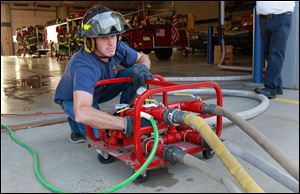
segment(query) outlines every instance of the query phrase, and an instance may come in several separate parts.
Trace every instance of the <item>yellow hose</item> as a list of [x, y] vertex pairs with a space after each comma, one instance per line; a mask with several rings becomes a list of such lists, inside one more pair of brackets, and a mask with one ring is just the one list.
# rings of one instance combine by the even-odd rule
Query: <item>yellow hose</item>
[[210, 147], [216, 154], [220, 159], [231, 174], [245, 191], [247, 192], [256, 193], [265, 193], [262, 189], [253, 179], [246, 171], [241, 165], [228, 150], [225, 145], [221, 142], [217, 135], [213, 132], [205, 120], [200, 117], [196, 116], [192, 114], [186, 114], [184, 117], [184, 123], [194, 128], [199, 132], [206, 142]]

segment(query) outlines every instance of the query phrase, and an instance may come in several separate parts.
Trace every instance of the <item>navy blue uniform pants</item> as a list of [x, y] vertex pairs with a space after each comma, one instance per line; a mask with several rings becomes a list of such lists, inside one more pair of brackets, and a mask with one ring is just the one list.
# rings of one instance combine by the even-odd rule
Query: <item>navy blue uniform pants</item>
[[[105, 85], [97, 87], [95, 90], [93, 100], [93, 107], [99, 110], [100, 109], [99, 104], [99, 103], [103, 103], [112, 99], [122, 92], [120, 100], [120, 104], [121, 103], [129, 104], [134, 97], [136, 93], [133, 89], [133, 87], [131, 83], [126, 82], [124, 83], [118, 83], [109, 85]], [[69, 100], [64, 100], [61, 104], [62, 108], [64, 111], [68, 116], [68, 122], [72, 131], [76, 133], [79, 133], [86, 137], [85, 125], [83, 123], [79, 123], [75, 121], [74, 105], [73, 101]], [[125, 77], [129, 77], [131, 72], [131, 68], [126, 68], [128, 69], [123, 69], [119, 71], [116, 77], [117, 78]], [[93, 129], [93, 132], [96, 137], [100, 137], [100, 134], [98, 129]]]
[[264, 50], [265, 58], [267, 61], [267, 67], [264, 79], [264, 83], [265, 87], [269, 89], [274, 90], [282, 89], [282, 83], [281, 72], [285, 56], [285, 52], [287, 40], [290, 31], [291, 23], [291, 14], [282, 14], [275, 17], [271, 18], [260, 16], [260, 21], [261, 35], [264, 45]]

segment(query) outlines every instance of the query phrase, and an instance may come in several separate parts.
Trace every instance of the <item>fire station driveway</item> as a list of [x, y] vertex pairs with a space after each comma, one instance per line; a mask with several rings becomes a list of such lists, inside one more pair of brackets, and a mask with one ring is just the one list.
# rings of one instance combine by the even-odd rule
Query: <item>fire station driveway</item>
[[[86, 144], [73, 144], [68, 141], [69, 133], [69, 126], [65, 123], [23, 130], [17, 130], [16, 137], [33, 147], [39, 155], [40, 161], [40, 166], [42, 174], [49, 183], [70, 192], [96, 192], [112, 186], [119, 183], [127, 178], [132, 172], [131, 168], [127, 166], [121, 161], [116, 161], [110, 164], [101, 164], [97, 159], [97, 154], [94, 149], [88, 148]], [[133, 193], [142, 192], [166, 192], [175, 193], [182, 192], [186, 193], [195, 192], [227, 192], [223, 186], [210, 178], [206, 175], [196, 170], [181, 164], [169, 165], [163, 169], [152, 170], [150, 180], [141, 184], [132, 183], [117, 192]], [[292, 104], [280, 101], [271, 100], [269, 108], [261, 115], [249, 121], [284, 152], [299, 163], [299, 105]], [[27, 151], [12, 141], [6, 132], [1, 132], [1, 192], [25, 192], [46, 193], [50, 191], [41, 186], [34, 174], [33, 158]], [[281, 169], [282, 169], [271, 157], [240, 129], [233, 125], [228, 125], [224, 127], [221, 138], [232, 142], [250, 151]], [[292, 192], [252, 166], [236, 157], [259, 185], [267, 192]], [[259, 103], [249, 99], [228, 97], [224, 99], [224, 107], [236, 112], [248, 109], [255, 106]], [[32, 104], [32, 110], [38, 111], [61, 111], [42, 95], [37, 100], [46, 104], [42, 110], [37, 107], [38, 103]], [[211, 165], [217, 170], [234, 181], [216, 155], [211, 160], [204, 160]], [[8, 124], [32, 121], [34, 118], [7, 118], [1, 117], [1, 123]], [[299, 100], [299, 90], [284, 90], [283, 98], [294, 100]], [[202, 159], [202, 154], [196, 156]], [[19, 107], [13, 107], [17, 110]]]

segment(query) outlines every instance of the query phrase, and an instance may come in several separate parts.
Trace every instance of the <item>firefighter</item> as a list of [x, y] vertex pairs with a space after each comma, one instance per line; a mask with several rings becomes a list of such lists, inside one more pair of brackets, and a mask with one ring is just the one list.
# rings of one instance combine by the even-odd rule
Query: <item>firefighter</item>
[[256, 93], [264, 95], [270, 99], [276, 98], [276, 95], [283, 95], [281, 73], [284, 62], [285, 56], [285, 52], [288, 38], [291, 28], [292, 18], [292, 14], [294, 10], [295, 5], [295, 1], [257, 1], [256, 5], [257, 13], [260, 17], [260, 26], [262, 41], [264, 45], [263, 55], [267, 62], [267, 68], [264, 77], [264, 88], [254, 88]]
[[[136, 90], [141, 86], [145, 86], [145, 80], [149, 80], [153, 79], [149, 70], [151, 63], [147, 55], [140, 53], [129, 47], [121, 41], [118, 41], [119, 36], [129, 28], [123, 16], [119, 13], [102, 6], [96, 5], [87, 11], [84, 16], [81, 25], [80, 33], [85, 39], [83, 47], [72, 56], [56, 89], [54, 102], [62, 106], [63, 111], [68, 115], [68, 122], [71, 128], [70, 141], [74, 143], [81, 143], [86, 141], [85, 125], [91, 126], [96, 137], [100, 136], [98, 129], [110, 129], [121, 130], [126, 134], [132, 134], [133, 119], [129, 116], [125, 117], [114, 116], [100, 110], [99, 103], [108, 101], [121, 93], [120, 103], [129, 104], [136, 94]], [[102, 86], [94, 88], [95, 84], [100, 80], [110, 79], [122, 77], [132, 77], [132, 83], [121, 83]], [[124, 66], [121, 70], [120, 66]]]

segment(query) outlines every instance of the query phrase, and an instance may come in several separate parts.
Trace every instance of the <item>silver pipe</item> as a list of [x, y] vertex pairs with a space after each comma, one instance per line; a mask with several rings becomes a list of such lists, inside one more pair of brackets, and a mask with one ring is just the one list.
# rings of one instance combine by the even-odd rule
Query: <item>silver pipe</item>
[[201, 172], [207, 175], [218, 182], [224, 185], [227, 190], [231, 193], [242, 193], [238, 186], [237, 186], [228, 178], [221, 174], [211, 167], [210, 166], [210, 165], [199, 159], [189, 154], [185, 154], [183, 158], [183, 163], [191, 167], [195, 168]]
[[205, 81], [229, 81], [244, 80], [248, 80], [252, 79], [252, 75], [241, 75], [237, 76], [220, 76], [202, 77], [165, 77], [163, 78], [167, 81], [174, 82], [188, 82]]
[[279, 183], [283, 185], [292, 191], [296, 193], [299, 193], [299, 182], [297, 181], [292, 177], [288, 175], [282, 171], [264, 160], [263, 160], [256, 155], [247, 150], [236, 145], [231, 142], [227, 140], [223, 142], [230, 151], [233, 154], [239, 157], [252, 165], [271, 177]]
[[[260, 104], [254, 108], [236, 113], [239, 116], [246, 120], [253, 118], [263, 113], [269, 106], [269, 100], [266, 96], [259, 94], [254, 93], [256, 92], [248, 91], [236, 90], [222, 89], [222, 94], [225, 96], [231, 96], [249, 98], [260, 101]], [[201, 95], [205, 94], [206, 95], [215, 95], [215, 90], [213, 89], [184, 89], [186, 90], [182, 90], [170, 92], [167, 94], [182, 93], [188, 93]], [[208, 124], [211, 125], [216, 123], [216, 116], [205, 119]], [[232, 123], [229, 119], [223, 117], [222, 121], [223, 125], [229, 124]], [[157, 94], [160, 95], [162, 94]]]
[[220, 16], [221, 14], [221, 25], [224, 26], [225, 16], [225, 1], [221, 1], [221, 10], [220, 10], [221, 12]]
[[274, 144], [267, 138], [258, 130], [247, 122], [241, 117], [230, 111], [218, 106], [217, 105], [214, 111], [216, 115], [221, 115], [226, 117], [229, 119], [236, 125], [241, 129], [257, 143], [277, 162], [292, 176], [298, 181], [299, 181], [299, 163], [298, 163], [293, 160], [285, 153], [280, 150], [277, 145]]

